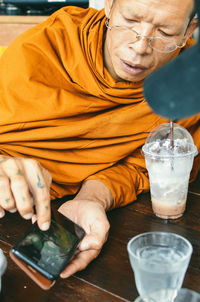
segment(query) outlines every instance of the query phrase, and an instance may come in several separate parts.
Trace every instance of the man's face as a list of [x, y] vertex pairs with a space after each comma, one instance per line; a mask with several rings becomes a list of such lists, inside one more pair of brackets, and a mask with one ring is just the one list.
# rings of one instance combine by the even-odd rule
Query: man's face
[[[189, 20], [193, 7], [193, 1], [189, 0], [114, 0], [114, 4], [112, 0], [105, 0], [105, 10], [106, 14], [109, 19], [109, 26], [119, 26], [133, 28], [141, 35], [149, 37], [161, 37], [175, 42], [180, 45], [191, 35], [192, 31], [188, 26]], [[133, 43], [132, 41], [126, 39], [124, 35], [120, 35], [118, 31], [108, 29], [106, 35], [104, 47], [104, 59], [105, 65], [113, 77], [118, 81], [124, 81], [137, 82], [142, 80], [153, 71], [170, 60], [174, 57], [174, 52], [168, 53], [160, 53], [150, 47], [148, 39], [144, 38], [140, 39]]]

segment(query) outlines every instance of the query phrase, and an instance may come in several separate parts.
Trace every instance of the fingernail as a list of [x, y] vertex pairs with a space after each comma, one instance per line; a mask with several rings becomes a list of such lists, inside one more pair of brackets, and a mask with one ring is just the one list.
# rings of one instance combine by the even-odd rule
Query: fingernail
[[18, 210], [15, 208], [8, 211], [11, 213], [14, 213]]
[[81, 245], [81, 250], [88, 250], [89, 248], [89, 243], [87, 242], [83, 242]]
[[27, 220], [32, 218], [33, 214], [34, 213], [29, 213], [27, 214], [26, 214], [22, 217]]
[[32, 223], [33, 225], [36, 221], [37, 220], [36, 215], [33, 215], [32, 218]]
[[3, 212], [2, 210], [0, 213], [0, 218], [3, 218], [5, 214], [4, 210]]
[[62, 274], [61, 272], [60, 277], [64, 279], [64, 278], [68, 278], [70, 275], [71, 274], [64, 273]]
[[44, 231], [48, 230], [50, 225], [50, 223], [48, 222], [46, 222], [42, 224], [41, 229]]

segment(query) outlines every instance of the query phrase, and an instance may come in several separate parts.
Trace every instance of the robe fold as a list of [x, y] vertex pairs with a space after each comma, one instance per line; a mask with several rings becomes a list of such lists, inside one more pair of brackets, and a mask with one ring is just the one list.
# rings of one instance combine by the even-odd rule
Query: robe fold
[[[5, 155], [35, 158], [52, 174], [53, 180], [51, 191], [51, 198], [61, 197], [68, 194], [75, 194], [80, 188], [83, 181], [90, 179], [97, 179], [101, 181], [111, 190], [114, 200], [113, 207], [123, 206], [136, 199], [137, 195], [150, 189], [144, 158], [141, 152], [141, 147], [144, 143], [150, 131], [160, 124], [169, 121], [154, 114], [149, 107], [143, 96], [142, 89], [142, 82], [135, 83], [115, 81], [104, 66], [103, 61], [103, 37], [105, 30], [105, 10], [97, 11], [91, 8], [87, 9], [67, 6], [57, 11], [45, 21], [19, 36], [8, 48], [3, 54], [0, 60], [0, 153]], [[200, 114], [178, 123], [187, 128], [193, 136], [196, 146], [200, 151]], [[192, 179], [194, 179], [199, 169], [200, 161], [197, 155], [192, 172]]]

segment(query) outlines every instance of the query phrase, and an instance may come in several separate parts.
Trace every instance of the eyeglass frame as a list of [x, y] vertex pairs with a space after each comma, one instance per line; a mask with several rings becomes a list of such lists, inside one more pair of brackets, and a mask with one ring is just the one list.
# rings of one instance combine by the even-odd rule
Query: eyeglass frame
[[[111, 30], [114, 28], [130, 30], [136, 33], [136, 39], [137, 39], [134, 43], [140, 38], [146, 38], [148, 42], [148, 45], [154, 50], [161, 53], [170, 53], [176, 51], [179, 47], [179, 49], [183, 48], [186, 44], [186, 42], [184, 42], [181, 46], [177, 45], [177, 43], [166, 38], [160, 37], [150, 37], [143, 35], [139, 34], [134, 28], [130, 28], [125, 26], [120, 26], [116, 25], [112, 26], [109, 26], [109, 19], [106, 19], [105, 24], [108, 29]], [[153, 39], [159, 39], [164, 41], [168, 41], [170, 43], [174, 43], [175, 48], [174, 50], [166, 51], [161, 51], [154, 48], [150, 43]]]

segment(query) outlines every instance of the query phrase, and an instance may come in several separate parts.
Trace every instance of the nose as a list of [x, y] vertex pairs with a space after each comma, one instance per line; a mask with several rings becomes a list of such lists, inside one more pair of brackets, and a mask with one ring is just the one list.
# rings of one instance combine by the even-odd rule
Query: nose
[[136, 41], [133, 43], [129, 43], [129, 47], [133, 49], [138, 55], [144, 55], [151, 54], [153, 50], [149, 44], [148, 38], [144, 37], [145, 36], [141, 37], [142, 36], [138, 37], [137, 41]]

